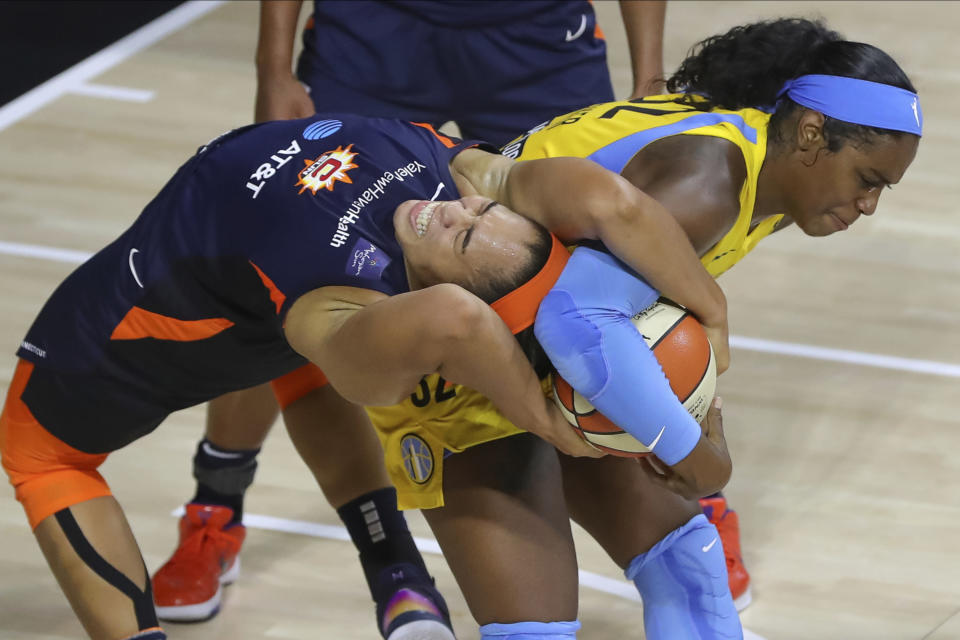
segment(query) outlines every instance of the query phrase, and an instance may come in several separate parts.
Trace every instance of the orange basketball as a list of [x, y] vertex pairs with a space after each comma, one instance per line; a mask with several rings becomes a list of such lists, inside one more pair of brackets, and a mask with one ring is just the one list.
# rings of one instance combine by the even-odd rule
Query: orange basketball
[[[716, 382], [716, 367], [712, 348], [702, 327], [697, 320], [684, 309], [665, 299], [661, 300], [632, 318], [633, 324], [641, 334], [661, 365], [673, 391], [698, 423], [702, 421], [715, 394]], [[553, 375], [553, 397], [568, 421], [580, 431], [584, 438], [602, 450], [614, 455], [633, 457], [648, 455], [649, 448], [613, 423], [595, 409], [588, 400], [578, 393], [558, 374]]]

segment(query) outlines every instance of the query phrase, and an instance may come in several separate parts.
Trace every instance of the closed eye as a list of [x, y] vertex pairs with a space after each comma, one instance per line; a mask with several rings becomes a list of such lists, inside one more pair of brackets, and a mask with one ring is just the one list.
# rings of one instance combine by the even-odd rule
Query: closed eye
[[[461, 249], [461, 253], [465, 252], [473, 233], [476, 223], [475, 223], [470, 226], [468, 230], [466, 231]], [[491, 201], [478, 213], [477, 217], [485, 214], [495, 205], [500, 204], [496, 201]]]
[[862, 175], [860, 175], [860, 181], [864, 188], [868, 189], [869, 191], [873, 191], [880, 188], [884, 186], [890, 187], [890, 184], [885, 185], [881, 182], [877, 182], [869, 179]]

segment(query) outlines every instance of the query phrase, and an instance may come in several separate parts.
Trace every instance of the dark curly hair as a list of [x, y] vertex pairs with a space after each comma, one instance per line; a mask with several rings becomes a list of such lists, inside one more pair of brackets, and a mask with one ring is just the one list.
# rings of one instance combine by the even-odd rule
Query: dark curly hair
[[[723, 34], [710, 37], [696, 44], [677, 70], [667, 81], [668, 91], [685, 94], [683, 101], [705, 111], [715, 107], [733, 110], [749, 107], [770, 108], [777, 102], [776, 96], [786, 81], [803, 75], [819, 74], [849, 77], [895, 86], [915, 93], [915, 88], [905, 73], [889, 55], [873, 45], [844, 40], [840, 34], [827, 28], [823, 21], [798, 18], [784, 18], [737, 26]], [[910, 134], [849, 123], [825, 116], [824, 135], [829, 151], [836, 152], [847, 142], [857, 145], [868, 144], [876, 135], [897, 136]], [[778, 143], [781, 126], [800, 106], [784, 95], [778, 103], [769, 125], [770, 138]]]

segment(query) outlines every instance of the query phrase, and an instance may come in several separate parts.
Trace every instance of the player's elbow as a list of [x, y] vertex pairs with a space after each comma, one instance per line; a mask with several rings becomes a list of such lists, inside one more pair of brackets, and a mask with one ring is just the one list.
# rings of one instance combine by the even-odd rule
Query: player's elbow
[[617, 176], [611, 188], [606, 191], [606, 196], [603, 201], [594, 203], [586, 213], [589, 217], [591, 226], [596, 230], [596, 237], [603, 239], [605, 232], [618, 232], [624, 229], [634, 229], [643, 228], [645, 219], [649, 210], [649, 203], [653, 200], [620, 176]]
[[423, 327], [423, 340], [432, 346], [436, 355], [442, 356], [465, 342], [475, 338], [484, 321], [492, 311], [484, 302], [468, 291], [456, 285], [450, 284], [442, 284], [431, 287], [430, 315], [427, 322]]

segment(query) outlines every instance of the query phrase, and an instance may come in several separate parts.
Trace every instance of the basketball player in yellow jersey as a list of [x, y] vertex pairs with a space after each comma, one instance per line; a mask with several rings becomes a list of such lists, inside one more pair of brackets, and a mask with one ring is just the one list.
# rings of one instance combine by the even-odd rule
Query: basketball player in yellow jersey
[[[792, 222], [809, 236], [829, 235], [876, 211], [881, 188], [900, 180], [915, 156], [923, 121], [916, 95], [908, 77], [887, 54], [869, 45], [846, 41], [820, 23], [803, 20], [778, 20], [739, 27], [701, 43], [667, 84], [675, 94], [631, 102], [597, 105], [554, 119], [507, 146], [505, 153], [521, 158], [572, 155], [588, 157], [619, 173], [672, 210], [708, 269], [717, 276], [747, 254], [762, 237]], [[576, 594], [569, 587], [571, 542], [563, 508], [599, 542], [636, 585], [643, 601], [647, 639], [693, 640], [743, 637], [727, 585], [727, 571], [716, 528], [706, 520], [690, 487], [667, 468], [622, 459], [560, 460], [529, 435], [504, 438], [512, 430], [470, 390], [445, 385], [431, 376], [402, 408], [368, 410], [384, 437], [390, 470], [403, 503], [431, 507], [424, 511], [477, 621], [526, 620], [531, 622], [482, 625], [482, 637], [555, 639], [575, 637]], [[699, 430], [659, 378], [639, 370], [653, 359], [628, 320], [632, 312], [658, 297], [655, 291], [606, 254], [581, 245], [541, 305], [535, 335], [559, 373], [603, 413], [646, 445], [665, 466], [682, 457]], [[658, 402], [637, 403], [637, 390], [658, 384], [667, 390]], [[702, 428], [707, 435], [721, 430], [717, 402]], [[565, 506], [552, 486], [562, 483]]]
[[[767, 149], [767, 128], [771, 114], [754, 108], [703, 110], [709, 106], [703, 98], [693, 97], [692, 105], [677, 94], [596, 105], [555, 118], [505, 146], [503, 154], [521, 160], [562, 156], [587, 157], [629, 179], [635, 185], [658, 198], [673, 200], [667, 204], [684, 226], [705, 267], [715, 278], [733, 266], [769, 234], [789, 224], [782, 214], [765, 214], [756, 210], [758, 184]], [[737, 512], [728, 509], [722, 493], [699, 500], [704, 512], [718, 530], [725, 552], [730, 589], [739, 611], [750, 604], [749, 574], [742, 561]], [[612, 459], [591, 467], [561, 456], [568, 487], [584, 486], [587, 478], [579, 479], [589, 469], [623, 464]], [[705, 175], [690, 175], [699, 166]]]
[[[684, 92], [629, 102], [601, 104], [559, 117], [509, 145], [505, 152], [521, 159], [565, 155], [587, 157], [620, 174], [673, 211], [710, 273], [716, 277], [737, 263], [770, 233], [795, 222], [807, 235], [820, 236], [847, 229], [860, 215], [874, 214], [882, 187], [899, 180], [914, 157], [922, 126], [916, 94], [907, 77], [884, 53], [868, 45], [845, 42], [818, 24], [793, 19], [743, 26], [705, 41], [668, 82], [669, 90]], [[609, 536], [621, 528], [581, 515], [594, 509], [595, 496], [606, 488], [629, 491], [637, 469], [611, 458], [585, 465], [561, 455], [568, 504], [572, 516], [596, 536]], [[725, 549], [731, 590], [741, 609], [750, 602], [749, 577], [741, 560], [737, 517], [719, 494], [701, 500], [701, 506], [718, 530]], [[780, 40], [817, 44], [808, 60], [795, 66], [786, 77], [776, 73], [746, 77], [734, 51], [757, 49], [762, 44]], [[566, 375], [548, 334], [565, 346], [556, 326], [538, 327], [537, 335], [561, 374]], [[569, 299], [556, 306], [547, 299], [540, 313], [569, 314]], [[556, 285], [571, 296], [572, 282]], [[612, 407], [600, 410], [610, 417]], [[789, 54], [774, 62], [789, 61]]]

